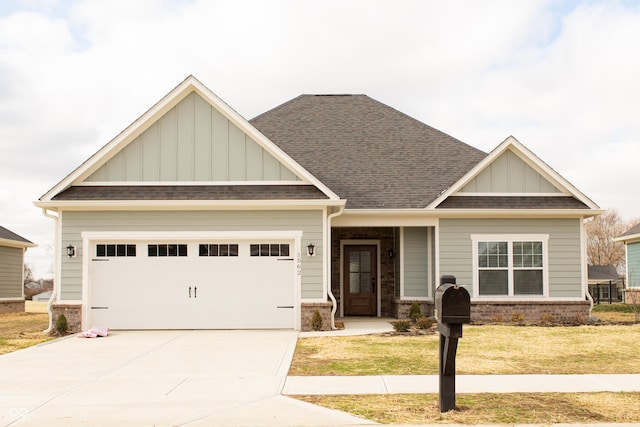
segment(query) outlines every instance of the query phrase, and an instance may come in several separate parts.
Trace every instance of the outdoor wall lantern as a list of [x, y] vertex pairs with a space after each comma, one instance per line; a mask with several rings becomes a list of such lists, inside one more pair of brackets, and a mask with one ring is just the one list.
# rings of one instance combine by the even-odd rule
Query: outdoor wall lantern
[[76, 249], [71, 243], [70, 245], [66, 247], [67, 255], [70, 258], [72, 258], [76, 256]]
[[307, 255], [310, 256], [314, 256], [315, 254], [315, 247], [311, 242], [307, 247]]

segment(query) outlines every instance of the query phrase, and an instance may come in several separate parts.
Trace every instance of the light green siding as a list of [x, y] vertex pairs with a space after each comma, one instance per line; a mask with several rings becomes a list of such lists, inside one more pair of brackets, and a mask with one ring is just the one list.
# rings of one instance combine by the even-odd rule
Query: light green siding
[[578, 298], [583, 296], [582, 283], [580, 219], [575, 219], [440, 219], [439, 233], [440, 275], [454, 275], [457, 279], [457, 283], [465, 286], [472, 293], [473, 276], [472, 267], [472, 242], [470, 236], [474, 234], [549, 234], [548, 251], [549, 296], [555, 298]]
[[80, 300], [82, 296], [82, 259], [83, 251], [81, 233], [85, 231], [274, 231], [280, 230], [293, 231], [301, 230], [303, 233], [301, 243], [303, 249], [311, 242], [316, 246], [316, 256], [308, 258], [303, 250], [302, 262], [301, 295], [303, 299], [326, 298], [323, 294], [323, 269], [322, 265], [323, 255], [323, 212], [319, 210], [303, 211], [154, 211], [150, 212], [104, 211], [90, 212], [66, 211], [61, 214], [63, 247], [72, 244], [77, 247], [78, 257], [70, 259], [63, 254], [61, 271], [62, 281], [62, 299], [67, 300]]
[[635, 242], [627, 245], [627, 283], [628, 287], [640, 287], [640, 242]]
[[426, 227], [405, 227], [403, 230], [403, 258], [404, 266], [403, 268], [404, 298], [429, 297], [428, 262], [428, 235]]
[[22, 298], [23, 276], [23, 256], [24, 252], [22, 248], [16, 248], [0, 246], [0, 298]]
[[132, 182], [149, 181], [153, 182], [230, 181], [273, 181], [300, 180], [288, 168], [263, 149], [260, 145], [196, 93], [192, 92], [85, 180], [91, 182]]
[[465, 193], [550, 193], [561, 192], [557, 188], [514, 153], [508, 150], [497, 158], [485, 169], [460, 190]]

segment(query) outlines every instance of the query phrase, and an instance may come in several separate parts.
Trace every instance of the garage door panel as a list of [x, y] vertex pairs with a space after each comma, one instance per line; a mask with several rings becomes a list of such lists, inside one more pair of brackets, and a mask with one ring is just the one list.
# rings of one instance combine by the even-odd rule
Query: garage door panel
[[137, 242], [136, 257], [117, 257], [92, 261], [90, 267], [90, 299], [92, 324], [117, 329], [244, 329], [293, 328], [295, 324], [295, 264], [292, 258], [268, 256], [250, 256], [249, 242], [240, 242], [236, 256], [216, 256], [207, 256], [198, 242], [188, 242], [188, 256], [149, 256], [147, 249], [148, 242]]

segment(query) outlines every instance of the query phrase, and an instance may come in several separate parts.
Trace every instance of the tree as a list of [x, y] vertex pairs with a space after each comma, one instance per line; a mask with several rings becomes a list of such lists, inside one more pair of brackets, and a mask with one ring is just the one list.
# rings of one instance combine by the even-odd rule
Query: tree
[[28, 264], [24, 264], [24, 285], [34, 281], [34, 278], [32, 269], [30, 265]]
[[609, 209], [603, 214], [596, 218], [586, 225], [587, 241], [587, 253], [588, 263], [592, 265], [613, 265], [618, 269], [625, 266], [625, 252], [623, 243], [613, 241], [614, 238], [619, 236], [640, 222], [640, 220], [636, 219], [631, 221], [626, 221], [621, 218], [616, 210]]

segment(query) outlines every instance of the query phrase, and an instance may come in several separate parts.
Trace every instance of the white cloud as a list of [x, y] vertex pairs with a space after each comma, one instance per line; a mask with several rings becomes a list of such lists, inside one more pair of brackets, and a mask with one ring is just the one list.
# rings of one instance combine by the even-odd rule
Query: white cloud
[[122, 130], [189, 74], [193, 74], [248, 119], [302, 93], [365, 93], [487, 152], [512, 134], [603, 207], [617, 207], [625, 217], [640, 216], [640, 200], [632, 197], [623, 183], [634, 181], [640, 123], [636, 118], [640, 88], [636, 78], [640, 73], [640, 10], [634, 3], [611, 1], [421, 1], [276, 1], [62, 0], [4, 2], [0, 8], [0, 179], [4, 188], [0, 195], [0, 224], [39, 243], [52, 241], [53, 223], [30, 204]]

